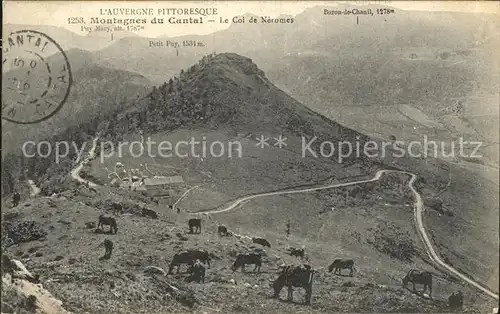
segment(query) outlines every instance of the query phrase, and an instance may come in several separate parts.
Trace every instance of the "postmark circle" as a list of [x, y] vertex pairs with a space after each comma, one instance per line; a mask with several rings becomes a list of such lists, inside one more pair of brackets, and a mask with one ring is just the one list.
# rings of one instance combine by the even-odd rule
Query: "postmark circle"
[[61, 109], [68, 98], [73, 81], [70, 63], [65, 53], [58, 43], [42, 32], [31, 30], [22, 30], [12, 33], [3, 41], [2, 65], [2, 119], [19, 124], [34, 124], [48, 119], [54, 115]]

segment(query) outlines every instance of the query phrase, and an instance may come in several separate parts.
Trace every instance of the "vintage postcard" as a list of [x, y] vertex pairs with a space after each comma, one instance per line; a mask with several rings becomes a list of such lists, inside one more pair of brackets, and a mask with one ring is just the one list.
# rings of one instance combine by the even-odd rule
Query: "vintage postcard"
[[499, 187], [500, 7], [497, 2], [465, 1], [401, 2], [393, 1], [3, 1], [2, 66], [2, 231], [2, 313], [392, 313], [499, 313]]

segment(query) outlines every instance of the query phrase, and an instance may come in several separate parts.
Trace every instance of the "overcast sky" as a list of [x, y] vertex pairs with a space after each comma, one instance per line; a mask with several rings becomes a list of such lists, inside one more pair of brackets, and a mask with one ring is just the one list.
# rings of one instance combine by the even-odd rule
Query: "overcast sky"
[[[160, 26], [147, 25], [147, 29], [138, 34], [153, 37], [161, 35], [176, 36], [190, 34], [205, 34], [226, 28], [230, 24], [219, 24], [219, 17], [225, 17], [230, 18], [236, 15], [247, 13], [276, 17], [282, 14], [290, 14], [295, 15], [307, 8], [319, 5], [334, 7], [337, 2], [303, 1], [237, 1], [225, 2], [221, 1], [175, 2], [134, 1], [127, 2], [103, 1], [71, 1], [66, 2], [58, 1], [35, 1], [31, 2], [3, 1], [3, 17], [4, 23], [39, 25], [48, 25], [61, 26], [81, 34], [80, 25], [68, 25], [67, 17], [102, 17], [99, 13], [100, 9], [113, 8], [154, 8], [155, 12], [159, 8], [214, 7], [218, 9], [217, 23], [182, 25], [165, 24]], [[387, 5], [406, 10], [439, 11], [487, 12], [500, 14], [500, 5], [494, 1], [489, 2], [471, 1], [419, 1], [415, 2], [405, 1], [358, 1], [352, 3], [357, 5], [366, 4], [374, 4]]]

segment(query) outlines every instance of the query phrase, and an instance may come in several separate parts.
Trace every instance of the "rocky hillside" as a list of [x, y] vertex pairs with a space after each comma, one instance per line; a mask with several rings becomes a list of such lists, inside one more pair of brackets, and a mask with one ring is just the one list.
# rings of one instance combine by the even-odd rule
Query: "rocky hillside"
[[25, 266], [19, 260], [10, 258], [7, 254], [2, 255], [2, 298], [1, 313], [23, 313], [60, 314], [70, 314], [61, 305], [61, 301], [56, 299], [45, 289], [39, 280], [39, 276], [35, 276], [27, 270]]

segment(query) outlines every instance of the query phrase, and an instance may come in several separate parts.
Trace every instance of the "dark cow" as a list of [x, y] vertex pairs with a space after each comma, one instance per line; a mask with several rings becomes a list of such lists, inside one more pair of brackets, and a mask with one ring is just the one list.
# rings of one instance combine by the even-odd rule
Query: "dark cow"
[[14, 207], [18, 206], [19, 202], [21, 200], [21, 196], [20, 195], [16, 190], [13, 195], [13, 201], [12, 199], [13, 207]]
[[255, 253], [247, 253], [243, 254], [239, 254], [236, 259], [231, 268], [234, 273], [240, 266], [243, 273], [245, 269], [245, 265], [250, 264], [254, 264], [255, 266], [253, 271], [256, 272], [254, 271], [260, 272], [260, 268], [262, 264], [262, 259], [260, 255]]
[[219, 236], [226, 236], [228, 235], [228, 231], [227, 227], [226, 227], [222, 225], [218, 226], [218, 232]]
[[305, 289], [305, 304], [310, 304], [311, 300], [312, 290], [312, 285], [314, 273], [310, 265], [304, 265], [306, 264], [298, 266], [285, 266], [278, 277], [273, 284], [274, 293], [273, 297], [278, 298], [281, 291], [284, 286], [288, 286], [288, 295], [287, 299], [290, 301], [293, 301], [293, 287], [299, 287]]
[[143, 217], [147, 216], [154, 219], [157, 219], [158, 217], [157, 213], [153, 210], [148, 209], [146, 208], [142, 208], [142, 215]]
[[333, 272], [331, 271], [335, 269], [334, 274], [338, 274], [341, 275], [341, 270], [344, 269], [350, 269], [350, 274], [351, 278], [353, 276], [353, 272], [355, 268], [354, 265], [354, 261], [350, 259], [336, 259], [328, 268], [329, 272]]
[[454, 293], [450, 295], [448, 299], [449, 307], [453, 309], [458, 309], [462, 308], [463, 304], [463, 293], [460, 291], [456, 292], [454, 292]]
[[168, 274], [172, 273], [173, 268], [177, 266], [177, 273], [179, 273], [180, 268], [181, 264], [193, 265], [196, 260], [200, 260], [201, 262], [205, 263], [210, 267], [211, 254], [206, 251], [194, 250], [188, 250], [175, 254], [170, 264]]
[[252, 242], [258, 244], [263, 245], [261, 246], [271, 247], [271, 245], [266, 239], [260, 238], [252, 238]]
[[197, 218], [191, 218], [193, 219], [189, 219], [188, 224], [190, 232], [191, 233], [201, 233], [201, 219]]
[[301, 257], [299, 258], [304, 258], [305, 254], [305, 250], [304, 249], [290, 248], [289, 249], [289, 254], [292, 256]]
[[101, 214], [99, 217], [98, 222], [98, 226], [96, 227], [102, 229], [104, 225], [109, 225], [110, 227], [110, 232], [116, 234], [117, 232], [117, 225], [116, 221], [113, 217], [109, 217]]
[[206, 269], [204, 265], [200, 260], [196, 260], [192, 266], [190, 267], [189, 272], [191, 273], [190, 280], [193, 281], [200, 283], [200, 282], [204, 283]]
[[113, 243], [111, 240], [107, 239], [106, 239], [97, 247], [101, 247], [104, 246], [105, 248], [105, 253], [102, 259], [109, 259], [111, 256], [113, 248]]
[[431, 273], [427, 271], [421, 271], [413, 269], [412, 268], [402, 280], [403, 284], [403, 288], [407, 286], [408, 282], [411, 282], [413, 285], [413, 291], [415, 291], [415, 285], [416, 283], [425, 285], [424, 286], [424, 290], [423, 288], [422, 295], [426, 290], [428, 286], [430, 291], [429, 296], [432, 300], [432, 273]]

